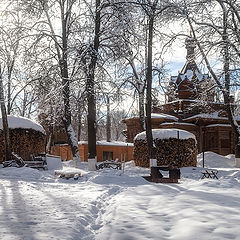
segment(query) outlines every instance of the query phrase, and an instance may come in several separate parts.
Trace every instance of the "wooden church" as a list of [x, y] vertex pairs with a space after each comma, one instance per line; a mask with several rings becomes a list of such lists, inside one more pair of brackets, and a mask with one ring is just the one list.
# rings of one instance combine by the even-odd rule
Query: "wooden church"
[[[216, 101], [215, 92], [212, 79], [208, 74], [201, 73], [195, 61], [195, 49], [196, 45], [194, 39], [188, 37], [185, 42], [187, 51], [186, 62], [182, 69], [177, 76], [172, 76], [169, 83], [168, 92], [168, 101], [166, 104], [154, 106], [152, 112], [152, 128], [155, 129], [160, 128], [164, 129], [175, 128], [188, 131], [194, 134], [197, 140], [199, 152], [207, 151], [211, 151], [219, 154], [226, 155], [234, 152], [235, 144], [235, 136], [226, 114], [224, 104]], [[139, 117], [124, 119], [123, 121], [127, 126], [126, 134], [128, 142], [133, 142], [134, 137], [141, 132]], [[236, 116], [236, 120], [240, 123], [240, 116]], [[236, 106], [233, 103], [233, 110]]]

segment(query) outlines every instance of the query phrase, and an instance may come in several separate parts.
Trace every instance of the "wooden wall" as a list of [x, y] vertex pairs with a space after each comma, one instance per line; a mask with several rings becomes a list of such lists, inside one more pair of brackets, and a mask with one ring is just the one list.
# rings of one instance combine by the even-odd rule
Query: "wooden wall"
[[[114, 161], [117, 157], [118, 158], [120, 162], [122, 158], [123, 161], [125, 155], [125, 161], [133, 160], [133, 146], [128, 146], [112, 145], [114, 146], [108, 145], [98, 145], [96, 146], [97, 154], [97, 160], [99, 161], [103, 161], [103, 152], [112, 152], [113, 154], [113, 159]], [[70, 160], [74, 158], [73, 157], [71, 151], [70, 146], [69, 146], [65, 144], [63, 145], [55, 145], [51, 150], [51, 154], [61, 156], [62, 161]], [[79, 152], [81, 160], [82, 161], [87, 161], [88, 159], [88, 145], [86, 144], [82, 144], [80, 145], [79, 146]]]
[[[10, 133], [11, 151], [16, 153], [20, 156], [25, 160], [31, 160], [31, 155], [37, 155], [37, 154], [45, 152], [45, 145], [46, 141], [45, 136], [43, 133], [33, 130], [29, 129], [10, 129]], [[3, 134], [0, 134], [0, 163], [1, 163], [6, 160], [5, 159], [5, 151], [4, 138]]]
[[[196, 142], [193, 138], [187, 139], [182, 139], [171, 138], [167, 139], [154, 139], [155, 149], [155, 153], [158, 166], [164, 165], [175, 164], [179, 167], [188, 167], [197, 165], [197, 149]], [[149, 168], [149, 158], [148, 153], [147, 140], [140, 139], [142, 140], [135, 140], [134, 145], [134, 157], [136, 166], [145, 167]]]

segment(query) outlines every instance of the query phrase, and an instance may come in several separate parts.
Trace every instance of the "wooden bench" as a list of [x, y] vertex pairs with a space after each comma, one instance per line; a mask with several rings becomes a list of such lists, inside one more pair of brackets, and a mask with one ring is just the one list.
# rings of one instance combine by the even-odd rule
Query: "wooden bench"
[[218, 179], [217, 175], [218, 171], [216, 170], [204, 170], [206, 171], [201, 171], [202, 175], [201, 179], [208, 178], [214, 179]]
[[[151, 167], [151, 179], [153, 182], [160, 183], [178, 183], [178, 179], [180, 179], [180, 169], [178, 168], [174, 168], [170, 166], [154, 166], [156, 167]], [[169, 173], [169, 178], [163, 177], [162, 172], [161, 174], [160, 170], [164, 171], [168, 171]]]
[[33, 168], [36, 169], [40, 169], [47, 170], [46, 155], [47, 154], [41, 154], [37, 155], [33, 155], [31, 156], [32, 160], [24, 161], [27, 167]]
[[97, 170], [105, 168], [108, 168], [121, 170], [122, 168], [122, 164], [121, 162], [109, 161], [105, 161], [101, 163], [96, 165]]

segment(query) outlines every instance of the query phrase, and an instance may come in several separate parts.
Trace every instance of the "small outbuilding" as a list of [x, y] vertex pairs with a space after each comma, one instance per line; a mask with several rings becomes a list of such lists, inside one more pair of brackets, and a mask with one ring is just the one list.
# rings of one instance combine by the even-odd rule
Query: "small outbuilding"
[[[111, 160], [115, 160], [118, 159], [124, 161], [133, 160], [133, 143], [129, 143], [118, 141], [113, 141], [109, 142], [105, 141], [97, 141], [96, 144], [97, 157], [97, 161]], [[73, 158], [70, 146], [66, 144], [58, 144], [51, 148], [51, 154], [60, 156], [63, 161], [74, 159]], [[79, 153], [80, 155], [81, 161], [88, 161], [88, 142], [86, 141], [80, 141], [78, 144]]]
[[[16, 153], [20, 156], [25, 160], [31, 160], [31, 155], [36, 155], [45, 152], [45, 131], [41, 125], [27, 118], [14, 116], [8, 116], [8, 123], [10, 136], [11, 146], [11, 151]], [[3, 131], [0, 131], [0, 164], [5, 160], [5, 151], [4, 138]], [[0, 130], [3, 130], [2, 120], [0, 117]]]
[[[154, 147], [155, 155], [157, 160], [157, 164], [161, 166], [162, 165], [169, 165], [174, 164], [179, 167], [197, 166], [197, 144], [195, 135], [187, 131], [179, 129], [173, 129], [152, 129]], [[136, 166], [149, 167], [149, 161], [148, 150], [147, 145], [146, 132], [142, 132], [137, 135], [134, 139], [134, 157]]]

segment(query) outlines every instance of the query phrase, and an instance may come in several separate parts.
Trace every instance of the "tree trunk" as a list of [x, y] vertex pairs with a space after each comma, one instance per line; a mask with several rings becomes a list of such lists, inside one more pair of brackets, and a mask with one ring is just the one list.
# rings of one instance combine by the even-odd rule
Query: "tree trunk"
[[8, 67], [8, 76], [7, 91], [7, 114], [10, 115], [11, 111], [11, 81], [12, 73], [15, 62], [15, 60], [13, 60], [12, 62], [11, 60], [11, 64]]
[[80, 114], [80, 110], [79, 109], [78, 116], [78, 131], [77, 135], [78, 137], [77, 138], [79, 142], [81, 139], [81, 132], [82, 128], [81, 130], [82, 124], [82, 114]]
[[87, 75], [87, 90], [88, 110], [88, 114], [87, 118], [88, 122], [88, 152], [89, 158], [95, 158], [96, 156], [96, 102], [94, 84], [95, 86], [95, 70], [97, 61], [99, 45], [100, 24], [101, 20], [100, 11], [100, 0], [96, 0], [96, 4], [95, 29], [94, 41], [93, 50], [91, 46], [90, 52], [91, 56], [91, 57]]
[[236, 144], [235, 145], [235, 156], [236, 158], [240, 158], [240, 135], [239, 126], [236, 120], [235, 121], [233, 110], [230, 101], [230, 69], [229, 64], [230, 66], [229, 44], [228, 36], [227, 31], [227, 12], [222, 2], [220, 0], [219, 3], [221, 5], [223, 12], [223, 28], [222, 39], [224, 43], [223, 51], [224, 63], [223, 69], [224, 75], [224, 86], [222, 85], [217, 76], [210, 65], [210, 64], [201, 46], [199, 41], [197, 39], [193, 26], [189, 17], [188, 16], [188, 21], [195, 40], [208, 69], [211, 74], [217, 85], [220, 89], [223, 95], [226, 108], [227, 116], [228, 114], [228, 119], [232, 127], [236, 137], [235, 140]]
[[147, 115], [146, 124], [146, 135], [147, 139], [148, 149], [149, 158], [153, 158], [153, 143], [152, 130], [151, 121], [152, 101], [152, 49], [153, 33], [154, 17], [152, 16], [150, 16], [148, 28], [148, 44], [147, 63], [146, 81], [147, 83], [147, 95], [146, 100], [147, 98], [146, 109], [146, 117]]
[[141, 91], [140, 89], [139, 94], [139, 115], [140, 125], [141, 131], [144, 131], [145, 129], [145, 120], [144, 105], [144, 90]]
[[88, 107], [88, 113], [87, 117], [88, 127], [88, 152], [89, 158], [95, 158], [96, 156], [96, 104], [94, 86], [94, 76], [95, 75], [91, 74], [87, 77], [87, 83]]
[[223, 24], [223, 28], [222, 39], [224, 44], [223, 49], [224, 64], [223, 68], [224, 76], [224, 91], [223, 89], [224, 102], [226, 106], [226, 110], [228, 115], [228, 118], [236, 136], [235, 155], [236, 158], [240, 158], [240, 133], [238, 124], [234, 117], [233, 109], [231, 105], [230, 98], [230, 63], [229, 42], [227, 29], [228, 29], [227, 23], [228, 25], [227, 18], [227, 14], [228, 16], [227, 10], [224, 5], [220, 0], [219, 3], [221, 5], [223, 13], [223, 18], [222, 20]]
[[51, 131], [48, 137], [48, 139], [46, 147], [46, 153], [50, 154], [51, 152], [52, 139], [53, 135], [53, 131]]
[[0, 95], [1, 109], [2, 117], [3, 131], [4, 135], [5, 153], [5, 160], [7, 161], [11, 159], [11, 149], [10, 138], [8, 124], [7, 114], [5, 105], [4, 100], [3, 84], [2, 80], [2, 76], [1, 67], [0, 69]]
[[110, 103], [108, 95], [107, 97], [107, 117], [106, 130], [107, 142], [110, 142], [111, 140], [111, 125], [110, 110]]
[[62, 12], [62, 58], [59, 63], [61, 72], [63, 91], [64, 109], [64, 113], [63, 122], [67, 135], [68, 139], [68, 143], [70, 146], [72, 151], [73, 157], [74, 157], [76, 161], [80, 161], [80, 157], [78, 147], [78, 142], [74, 131], [72, 127], [71, 121], [70, 98], [70, 93], [69, 78], [68, 73], [67, 52], [67, 22], [64, 16], [64, 12]]
[[8, 78], [7, 89], [8, 87], [7, 92], [7, 114], [10, 115], [11, 111], [11, 78], [10, 80], [9, 76], [8, 74]]

